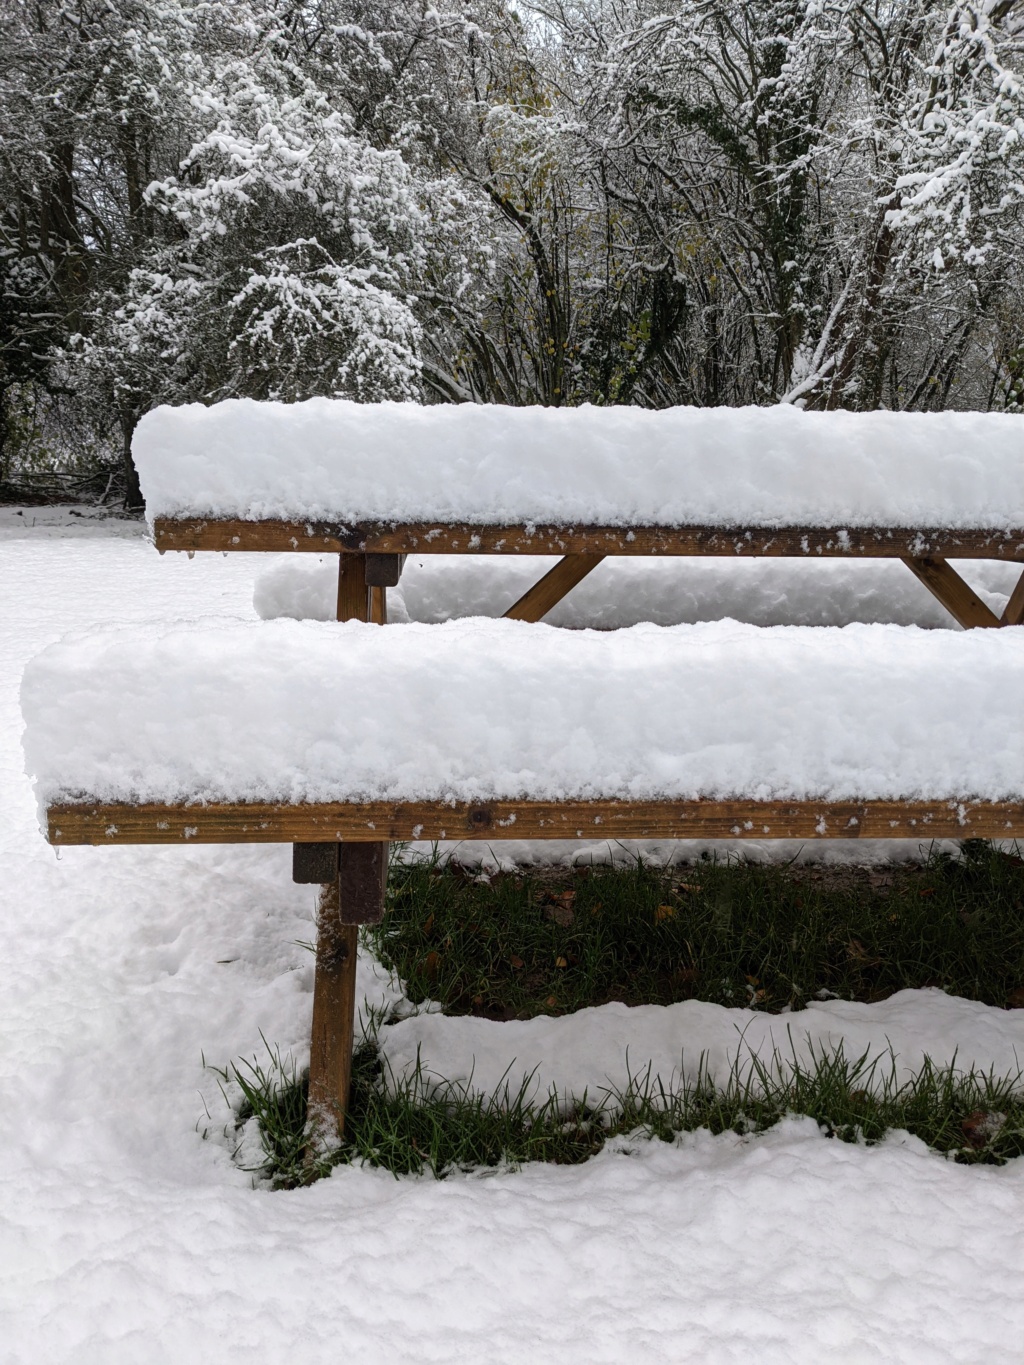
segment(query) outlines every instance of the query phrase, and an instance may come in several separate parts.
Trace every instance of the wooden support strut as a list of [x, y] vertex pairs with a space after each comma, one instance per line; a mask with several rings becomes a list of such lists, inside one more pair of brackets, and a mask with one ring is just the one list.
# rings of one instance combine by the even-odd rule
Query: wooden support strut
[[536, 583], [504, 613], [506, 619], [536, 622], [540, 620], [607, 556], [601, 554], [568, 554], [562, 558]]
[[1003, 624], [952, 567], [943, 558], [927, 557], [902, 557], [904, 563], [950, 613], [963, 628], [997, 627]]
[[309, 1089], [307, 1115], [307, 1152], [311, 1158], [335, 1147], [343, 1132], [351, 1076], [356, 996], [357, 925], [343, 923], [341, 911], [342, 887], [337, 879], [322, 886], [318, 910], [316, 963], [311, 1034]]
[[[332, 856], [324, 845], [297, 842], [293, 857], [294, 876], [305, 881], [314, 872], [334, 872], [321, 886], [318, 916], [307, 1126], [308, 1150], [311, 1156], [336, 1144], [343, 1133], [351, 1076], [356, 1004], [357, 924], [379, 921], [383, 913], [388, 847], [384, 842], [339, 843], [334, 840]], [[369, 585], [366, 558], [362, 553], [339, 555], [337, 620], [386, 621], [386, 587]]]

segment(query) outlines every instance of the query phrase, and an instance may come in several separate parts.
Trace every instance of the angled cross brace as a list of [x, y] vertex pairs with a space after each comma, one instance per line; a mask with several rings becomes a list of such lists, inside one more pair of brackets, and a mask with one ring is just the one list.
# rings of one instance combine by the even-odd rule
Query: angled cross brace
[[1010, 596], [999, 622], [1000, 625], [1024, 625], [1024, 572], [1022, 572]]
[[997, 627], [1003, 624], [952, 567], [942, 558], [926, 556], [922, 557], [902, 557], [904, 563], [950, 613], [963, 628], [987, 627]]
[[504, 618], [532, 622], [539, 621], [606, 557], [602, 554], [568, 554], [561, 559], [511, 607], [504, 614]]

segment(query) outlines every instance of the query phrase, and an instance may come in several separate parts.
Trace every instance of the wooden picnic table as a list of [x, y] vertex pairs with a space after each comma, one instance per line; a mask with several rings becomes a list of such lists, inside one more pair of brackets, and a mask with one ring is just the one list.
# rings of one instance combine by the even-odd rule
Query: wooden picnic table
[[[1006, 415], [804, 414], [788, 408], [731, 410], [515, 409], [476, 406], [363, 405], [320, 399], [294, 405], [233, 402], [155, 411], [141, 420], [133, 445], [159, 551], [301, 553], [338, 556], [337, 620], [386, 623], [388, 588], [397, 586], [408, 554], [558, 556], [557, 561], [503, 615], [537, 622], [608, 556], [787, 557], [799, 559], [900, 559], [965, 629], [1024, 624], [1024, 570], [998, 617], [954, 567], [954, 561], [984, 559], [1024, 564], [1024, 506], [1020, 479], [1023, 427]], [[188, 801], [168, 806], [71, 800], [46, 811], [52, 843], [292, 842], [294, 880], [321, 885], [309, 1089], [311, 1127], [337, 1131], [343, 1124], [351, 1071], [357, 924], [381, 918], [389, 841], [412, 839], [650, 838], [1021, 837], [1024, 815], [1022, 802], [961, 800], [951, 791], [934, 800], [838, 800], [757, 800], [740, 792], [732, 800], [635, 800], [623, 799], [277, 803]]]

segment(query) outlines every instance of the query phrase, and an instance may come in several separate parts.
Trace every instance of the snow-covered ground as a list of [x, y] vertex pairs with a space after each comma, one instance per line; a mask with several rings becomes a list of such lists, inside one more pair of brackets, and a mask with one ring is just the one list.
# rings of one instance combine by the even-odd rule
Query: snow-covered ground
[[[4, 936], [0, 1019], [0, 1362], [148, 1365], [152, 1362], [549, 1362], [1019, 1362], [1024, 1329], [1024, 1162], [998, 1169], [957, 1167], [902, 1134], [871, 1150], [825, 1140], [809, 1120], [790, 1119], [762, 1138], [688, 1136], [675, 1146], [619, 1141], [581, 1168], [538, 1167], [435, 1182], [346, 1167], [307, 1191], [268, 1193], [234, 1167], [222, 1131], [227, 1113], [208, 1063], [261, 1053], [260, 1034], [303, 1060], [311, 1006], [313, 889], [293, 886], [285, 848], [65, 849], [59, 857], [41, 841], [22, 754], [18, 688], [26, 659], [65, 632], [118, 622], [251, 618], [256, 558], [156, 556], [138, 526], [0, 509], [0, 867]], [[419, 1015], [384, 1031], [393, 1066], [420, 1050], [428, 1068], [484, 1087], [508, 1065], [569, 1088], [616, 1078], [649, 1058], [664, 1072], [702, 1051], [723, 1067], [738, 1044], [787, 1047], [786, 1027], [813, 1026], [816, 1038], [895, 1049], [907, 1066], [925, 1053], [1008, 1069], [1024, 1050], [1024, 1012], [1003, 1012], [925, 992], [906, 992], [878, 1007], [829, 1004], [784, 1021], [708, 1006], [629, 1012], [620, 1006], [524, 1027]], [[373, 1003], [395, 998], [395, 987], [367, 960], [359, 984]]]
[[[671, 625], [729, 618], [755, 625], [881, 623], [959, 630], [951, 615], [899, 560], [723, 558], [648, 558], [607, 557], [544, 618], [547, 623], [566, 627], [621, 628], [644, 622]], [[465, 615], [500, 616], [557, 561], [552, 557], [410, 555], [398, 588], [387, 590], [389, 621], [441, 622]], [[254, 604], [259, 617], [335, 620], [337, 602], [337, 557], [292, 554], [264, 557], [254, 585]], [[966, 561], [955, 566], [998, 617], [1021, 570], [1017, 563]]]

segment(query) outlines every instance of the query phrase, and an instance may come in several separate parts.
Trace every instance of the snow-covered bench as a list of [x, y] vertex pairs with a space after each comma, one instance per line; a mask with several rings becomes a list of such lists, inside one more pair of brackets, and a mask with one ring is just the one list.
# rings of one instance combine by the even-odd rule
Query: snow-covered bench
[[1024, 834], [1024, 726], [1020, 725], [1024, 631], [946, 633], [891, 626], [760, 628], [729, 622], [597, 632], [472, 619], [440, 625], [375, 626], [291, 621], [150, 627], [55, 643], [28, 665], [23, 686], [27, 757], [52, 843], [270, 842], [593, 837], [1018, 837]]
[[[157, 549], [338, 553], [338, 624], [282, 621], [218, 628], [173, 627], [53, 646], [27, 670], [23, 696], [28, 754], [51, 843], [291, 842], [296, 880], [322, 883], [310, 1075], [311, 1112], [329, 1126], [343, 1119], [351, 1064], [356, 924], [380, 917], [390, 839], [623, 838], [1020, 837], [1024, 829], [1024, 746], [1019, 715], [1024, 643], [1017, 632], [932, 633], [888, 627], [760, 630], [729, 623], [600, 634], [531, 627], [607, 554], [900, 557], [965, 627], [1024, 621], [1024, 574], [999, 619], [948, 563], [953, 558], [1024, 560], [1024, 444], [1020, 419], [998, 415], [806, 414], [790, 408], [665, 412], [360, 405], [318, 399], [290, 407], [241, 401], [152, 412], [139, 426], [134, 447]], [[407, 553], [561, 554], [561, 560], [505, 614], [514, 620], [375, 630]]]
[[386, 840], [538, 838], [1019, 837], [1024, 835], [1024, 727], [1020, 726], [1024, 631], [931, 632], [888, 626], [762, 629], [730, 623], [593, 633], [479, 619], [436, 626], [280, 622], [127, 631], [53, 645], [27, 668], [23, 688], [27, 756], [52, 844], [290, 842], [307, 854], [299, 878], [322, 883], [309, 1090], [321, 1126], [342, 1120], [351, 1069], [356, 922], [379, 918], [383, 905]]
[[514, 619], [538, 620], [607, 556], [773, 556], [901, 559], [965, 628], [1024, 622], [1024, 573], [999, 619], [953, 568], [950, 559], [1024, 560], [1024, 422], [1007, 414], [808, 413], [789, 407], [734, 409], [560, 409], [394, 404], [360, 405], [332, 399], [289, 405], [237, 401], [157, 410], [142, 420], [133, 445], [158, 550], [336, 553], [340, 556], [339, 614], [384, 620], [386, 587], [397, 583], [405, 554], [561, 555], [560, 562], [505, 612]]

